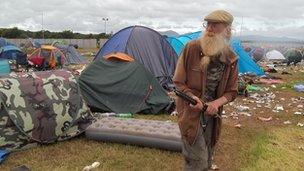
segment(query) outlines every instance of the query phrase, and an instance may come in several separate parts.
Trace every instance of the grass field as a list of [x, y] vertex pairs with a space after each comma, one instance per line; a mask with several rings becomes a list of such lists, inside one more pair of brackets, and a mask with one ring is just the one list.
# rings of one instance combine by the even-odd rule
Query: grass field
[[[178, 153], [154, 149], [118, 144], [112, 144], [88, 140], [83, 136], [67, 141], [18, 152], [11, 154], [4, 164], [0, 165], [0, 170], [8, 170], [19, 165], [25, 165], [33, 170], [80, 170], [86, 165], [98, 161], [102, 164], [97, 170], [182, 170], [183, 164], [182, 154]], [[303, 160], [304, 158], [304, 150], [299, 149], [299, 147], [304, 147], [304, 139], [303, 128], [292, 125], [285, 126], [279, 123], [265, 123], [253, 118], [241, 118], [242, 128], [238, 129], [234, 127], [234, 122], [227, 119], [223, 127], [222, 135], [215, 154], [215, 163], [223, 170], [301, 170], [304, 166]], [[175, 121], [176, 117], [165, 115], [152, 116], [154, 115], [142, 116], [137, 115], [136, 118], [143, 118], [161, 120], [168, 120]], [[300, 119], [296, 116], [292, 116], [288, 117], [293, 121], [304, 121], [303, 117]]]
[[[277, 86], [278, 87], [269, 89], [276, 94], [275, 102], [273, 102], [273, 106], [277, 103], [284, 106], [284, 110], [277, 113], [272, 112], [272, 108], [257, 108], [255, 103], [247, 102], [244, 97], [238, 97], [234, 103], [235, 105], [242, 104], [250, 107], [251, 117], [243, 115], [239, 115], [237, 119], [230, 117], [223, 119], [223, 126], [220, 141], [217, 146], [214, 158], [217, 165], [223, 170], [232, 171], [236, 170], [253, 171], [267, 171], [304, 170], [304, 127], [297, 126], [298, 122], [304, 123], [304, 115], [294, 115], [294, 111], [303, 111], [303, 109], [298, 109], [297, 105], [304, 103], [304, 101], [293, 103], [290, 99], [295, 98], [304, 97], [304, 93], [297, 93], [292, 88], [294, 83], [299, 82], [304, 82], [304, 73], [298, 68], [289, 70], [293, 75], [291, 76], [287, 75], [273, 74], [282, 77], [285, 83]], [[180, 153], [148, 148], [119, 144], [113, 144], [87, 140], [83, 135], [68, 141], [47, 145], [23, 151], [12, 153], [4, 163], [0, 166], [0, 170], [8, 170], [20, 165], [24, 165], [33, 170], [81, 170], [84, 166], [89, 165], [96, 161], [100, 162], [101, 166], [96, 170], [182, 170], [183, 166], [183, 159]], [[135, 118], [169, 121], [177, 122], [177, 116], [161, 115], [136, 115]], [[235, 111], [233, 105], [226, 105], [225, 110], [227, 116]], [[257, 119], [259, 116], [264, 117], [272, 117], [273, 119], [267, 123]], [[287, 125], [282, 123], [288, 119], [293, 124]], [[234, 124], [241, 124], [242, 128], [236, 128]]]

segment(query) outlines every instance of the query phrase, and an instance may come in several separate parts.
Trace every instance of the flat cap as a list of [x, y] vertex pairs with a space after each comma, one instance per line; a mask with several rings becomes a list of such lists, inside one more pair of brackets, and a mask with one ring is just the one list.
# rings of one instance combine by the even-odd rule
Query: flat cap
[[212, 12], [205, 17], [204, 20], [208, 22], [220, 22], [225, 23], [231, 25], [233, 21], [234, 18], [233, 17], [230, 13], [224, 10], [216, 10]]

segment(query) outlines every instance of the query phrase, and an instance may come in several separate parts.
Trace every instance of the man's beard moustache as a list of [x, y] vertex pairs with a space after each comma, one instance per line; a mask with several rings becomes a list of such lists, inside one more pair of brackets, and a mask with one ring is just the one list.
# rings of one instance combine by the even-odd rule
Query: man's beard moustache
[[201, 60], [201, 68], [206, 70], [208, 65], [209, 65], [211, 58], [217, 56], [223, 56], [221, 55], [224, 51], [226, 47], [227, 48], [229, 45], [227, 38], [225, 38], [223, 33], [217, 34], [211, 33], [213, 32], [208, 32], [206, 31], [202, 37], [200, 39], [200, 44], [203, 51], [204, 56]]

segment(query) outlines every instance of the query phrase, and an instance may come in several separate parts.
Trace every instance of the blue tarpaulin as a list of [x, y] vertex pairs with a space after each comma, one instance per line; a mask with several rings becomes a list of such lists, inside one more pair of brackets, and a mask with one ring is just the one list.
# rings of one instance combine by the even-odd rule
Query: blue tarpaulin
[[238, 55], [239, 59], [238, 61], [239, 73], [254, 73], [259, 76], [264, 75], [264, 73], [263, 71], [253, 60], [245, 51], [242, 47], [241, 45], [241, 41], [239, 40], [234, 39], [231, 43], [231, 46], [234, 52]]

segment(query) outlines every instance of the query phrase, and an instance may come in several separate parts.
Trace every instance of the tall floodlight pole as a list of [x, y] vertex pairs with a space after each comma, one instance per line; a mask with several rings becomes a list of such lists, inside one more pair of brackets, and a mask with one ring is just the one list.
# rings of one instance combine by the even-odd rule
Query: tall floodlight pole
[[102, 19], [105, 23], [105, 34], [107, 34], [106, 25], [106, 24], [109, 19], [107, 18], [102, 18]]

